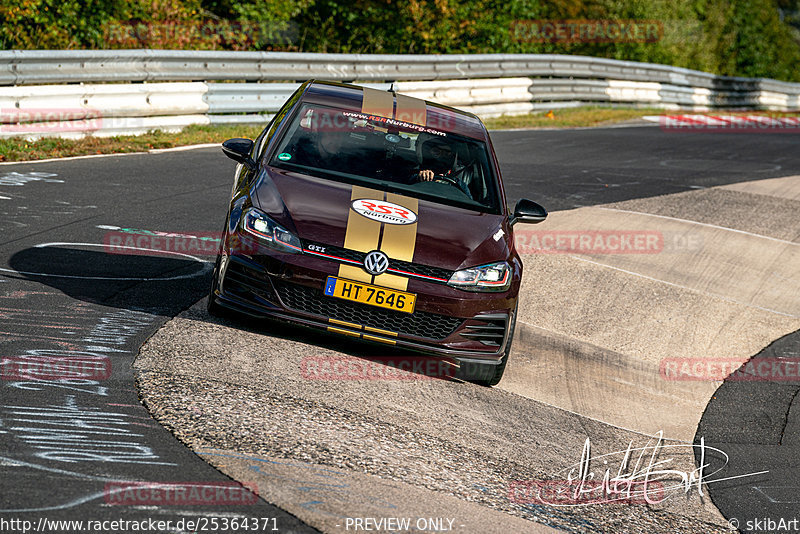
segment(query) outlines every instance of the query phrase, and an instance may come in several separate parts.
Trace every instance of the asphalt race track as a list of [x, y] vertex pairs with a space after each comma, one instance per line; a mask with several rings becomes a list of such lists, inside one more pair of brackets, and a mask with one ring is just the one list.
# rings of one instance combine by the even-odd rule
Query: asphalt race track
[[[1, 519], [39, 520], [173, 520], [169, 533], [202, 530], [184, 522], [248, 518], [281, 532], [345, 531], [343, 516], [325, 520], [321, 503], [311, 498], [292, 507], [293, 460], [306, 460], [301, 446], [283, 441], [280, 455], [251, 443], [253, 454], [242, 464], [230, 452], [241, 444], [226, 442], [238, 415], [268, 404], [275, 414], [308, 413], [333, 426], [349, 408], [369, 419], [364, 436], [379, 433], [388, 420], [345, 403], [381, 391], [347, 390], [322, 413], [311, 409], [340, 394], [330, 385], [284, 397], [282, 403], [254, 389], [233, 408], [213, 404], [255, 381], [256, 360], [277, 373], [281, 362], [262, 353], [248, 357], [246, 347], [230, 348], [248, 363], [210, 377], [188, 379], [197, 345], [243, 330], [278, 353], [308, 343], [315, 349], [364, 356], [363, 348], [291, 328], [273, 338], [248, 321], [212, 321], [195, 308], [184, 314], [186, 323], [166, 323], [206, 295], [215, 248], [109, 253], [110, 237], [159, 231], [196, 236], [218, 232], [223, 222], [234, 164], [215, 147], [190, 150], [0, 166], [0, 338], [3, 359], [0, 416]], [[694, 221], [793, 245], [800, 242], [800, 233], [793, 233], [799, 198], [735, 203], [730, 186], [800, 175], [800, 140], [794, 135], [667, 133], [656, 127], [494, 132], [492, 136], [501, 163], [510, 204], [523, 196], [538, 200], [552, 212], [612, 204], [614, 209]], [[800, 443], [800, 408], [797, 382], [727, 381], [715, 393], [691, 437], [729, 453], [728, 477], [764, 471], [770, 473], [706, 486], [714, 504], [726, 518], [736, 517], [743, 533], [768, 529], [746, 526], [748, 518], [793, 518], [800, 489], [797, 460]], [[386, 472], [343, 457], [336, 467], [321, 454], [311, 459], [330, 468], [329, 483], [368, 487], [375, 482], [358, 473], [385, 476], [386, 484], [369, 504], [385, 516], [441, 514], [441, 509], [412, 508], [427, 500], [438, 502], [468, 523], [460, 532], [491, 531], [488, 522], [521, 531], [633, 531], [637, 516], [670, 532], [726, 531], [725, 522], [702, 500], [684, 515], [674, 507], [631, 506], [629, 511], [597, 505], [561, 513], [544, 507], [503, 507], [466, 489], [448, 491], [431, 481], [395, 476], [404, 465], [387, 464]], [[537, 385], [521, 363], [496, 389], [485, 390], [456, 382], [428, 382], [410, 389], [467, 409], [510, 454], [524, 442], [547, 448], [569, 446], [577, 463], [585, 435], [595, 435], [604, 446], [651, 433], [606, 416], [558, 404], [554, 398], [528, 398]], [[482, 444], [459, 438], [459, 431], [420, 408], [426, 397], [408, 395], [402, 383], [394, 383], [393, 394], [406, 396], [389, 422], [408, 433], [381, 444], [390, 449], [398, 439], [417, 439], [432, 450], [480, 450]], [[751, 330], [767, 333], [739, 342], [748, 356], [774, 359], [800, 353], [797, 335], [788, 332], [800, 315], [777, 295], [766, 295], [758, 310], [778, 310], [781, 322], [754, 322]], [[191, 502], [125, 501], [125, 489], [142, 482], [185, 483], [214, 488], [215, 499]], [[26, 361], [81, 361], [97, 370], [93, 379], [15, 376]], [[504, 437], [489, 428], [495, 420], [513, 427], [518, 421], [505, 415], [525, 409], [527, 425]], [[258, 482], [258, 492], [278, 507], [234, 489], [232, 479]], [[208, 345], [202, 365], [214, 366], [224, 356], [217, 345]], [[521, 340], [519, 363], [537, 357], [530, 338]], [[629, 326], [619, 323], [604, 327], [605, 336], [622, 339]], [[142, 345], [166, 324], [154, 346], [133, 365]], [[560, 265], [531, 258], [526, 274]], [[256, 456], [273, 467], [269, 478], [251, 467]], [[795, 288], [791, 264], [786, 270], [771, 269]], [[714, 211], [718, 199], [728, 199], [737, 211]], [[612, 346], [588, 334], [581, 347]], [[603, 315], [597, 307], [586, 305], [585, 316]], [[413, 485], [419, 492], [404, 500], [400, 495]], [[275, 427], [284, 440], [296, 429]], [[411, 428], [415, 420], [439, 426]], [[576, 322], [573, 339], [587, 327]], [[411, 466], [419, 458], [397, 455]]]
[[[147, 229], [211, 230], [221, 222], [201, 215], [223, 211], [229, 184], [210, 178], [203, 168], [216, 162], [224, 175], [229, 166], [213, 150], [203, 155], [191, 152], [143, 156], [75, 160], [67, 162], [7, 166], [0, 169], [3, 258], [1, 292], [3, 358], [48, 357], [60, 358], [79, 357], [103, 367], [96, 380], [62, 380], [56, 371], [49, 380], [30, 380], [4, 375], [2, 390], [2, 518], [32, 521], [37, 526], [39, 519], [164, 520], [240, 517], [276, 518], [282, 532], [314, 532], [289, 515], [269, 505], [231, 502], [211, 508], [201, 506], [113, 505], [118, 481], [193, 482], [211, 486], [231, 482], [176, 442], [170, 433], [153, 422], [139, 401], [130, 365], [140, 346], [165, 320], [203, 296], [210, 270], [206, 257], [171, 254], [144, 256], [106, 254], [102, 246], [105, 230], [97, 226], [123, 223]], [[154, 159], [159, 161], [157, 172], [147, 169]], [[174, 180], [177, 167], [186, 176]]]

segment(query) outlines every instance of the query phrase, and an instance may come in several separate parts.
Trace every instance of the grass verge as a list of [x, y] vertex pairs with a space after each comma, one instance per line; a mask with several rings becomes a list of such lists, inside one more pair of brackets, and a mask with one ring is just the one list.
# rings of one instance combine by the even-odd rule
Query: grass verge
[[586, 106], [580, 107], [553, 110], [545, 113], [498, 117], [484, 120], [485, 125], [490, 129], [543, 128], [559, 128], [605, 126], [638, 118], [647, 115], [659, 115], [665, 110], [645, 108], [615, 108]]
[[186, 128], [179, 133], [168, 133], [157, 131], [138, 136], [100, 137], [89, 137], [78, 139], [45, 138], [33, 141], [28, 141], [22, 138], [0, 139], [0, 161], [30, 161], [42, 159], [99, 154], [143, 152], [154, 149], [209, 143], [220, 143], [232, 137], [243, 137], [254, 138], [262, 131], [262, 126], [204, 126], [194, 125]]

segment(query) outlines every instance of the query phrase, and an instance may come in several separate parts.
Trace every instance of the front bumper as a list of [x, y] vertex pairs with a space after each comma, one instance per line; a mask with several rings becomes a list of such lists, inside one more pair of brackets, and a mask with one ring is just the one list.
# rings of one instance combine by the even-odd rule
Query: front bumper
[[261, 255], [223, 255], [219, 270], [219, 284], [215, 290], [218, 304], [255, 317], [272, 317], [372, 342], [387, 344], [460, 360], [498, 365], [505, 351], [509, 327], [509, 310], [513, 310], [516, 298], [511, 292], [499, 294], [470, 294], [445, 286], [418, 280], [409, 280], [409, 291], [417, 294], [416, 311], [410, 314], [353, 302], [324, 295], [323, 289], [326, 277], [338, 275], [338, 263], [304, 254], [265, 254]]

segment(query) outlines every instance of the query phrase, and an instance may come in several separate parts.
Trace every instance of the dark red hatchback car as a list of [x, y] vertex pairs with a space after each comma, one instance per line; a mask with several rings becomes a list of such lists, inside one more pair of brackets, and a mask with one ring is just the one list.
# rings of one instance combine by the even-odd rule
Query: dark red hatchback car
[[256, 316], [269, 316], [377, 343], [393, 345], [453, 359], [466, 371], [459, 375], [478, 384], [495, 385], [503, 375], [513, 336], [523, 263], [514, 248], [513, 228], [514, 222], [541, 222], [548, 213], [530, 200], [520, 200], [512, 214], [507, 208], [499, 169], [489, 136], [481, 121], [472, 114], [388, 91], [337, 83], [310, 81], [302, 85], [255, 141], [231, 138], [222, 145], [224, 153], [239, 163], [209, 300], [209, 312], [218, 313], [230, 309]]

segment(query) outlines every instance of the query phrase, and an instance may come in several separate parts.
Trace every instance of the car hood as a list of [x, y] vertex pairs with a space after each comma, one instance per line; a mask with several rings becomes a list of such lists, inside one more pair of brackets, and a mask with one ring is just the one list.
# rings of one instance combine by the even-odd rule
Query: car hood
[[[352, 236], [368, 229], [377, 233], [379, 227], [378, 247], [390, 257], [450, 270], [454, 270], [509, 259], [509, 249], [507, 221], [505, 217], [396, 195], [385, 196], [380, 192], [374, 195], [399, 204], [416, 206], [416, 223], [401, 225], [378, 222], [357, 213], [352, 207], [353, 200], [364, 197], [365, 188], [273, 168], [266, 168], [253, 190], [253, 204], [295, 233], [304, 241], [311, 241], [321, 244], [358, 249]], [[363, 245], [361, 249], [373, 249], [372, 245]], [[399, 257], [405, 253], [410, 253], [408, 257]]]

